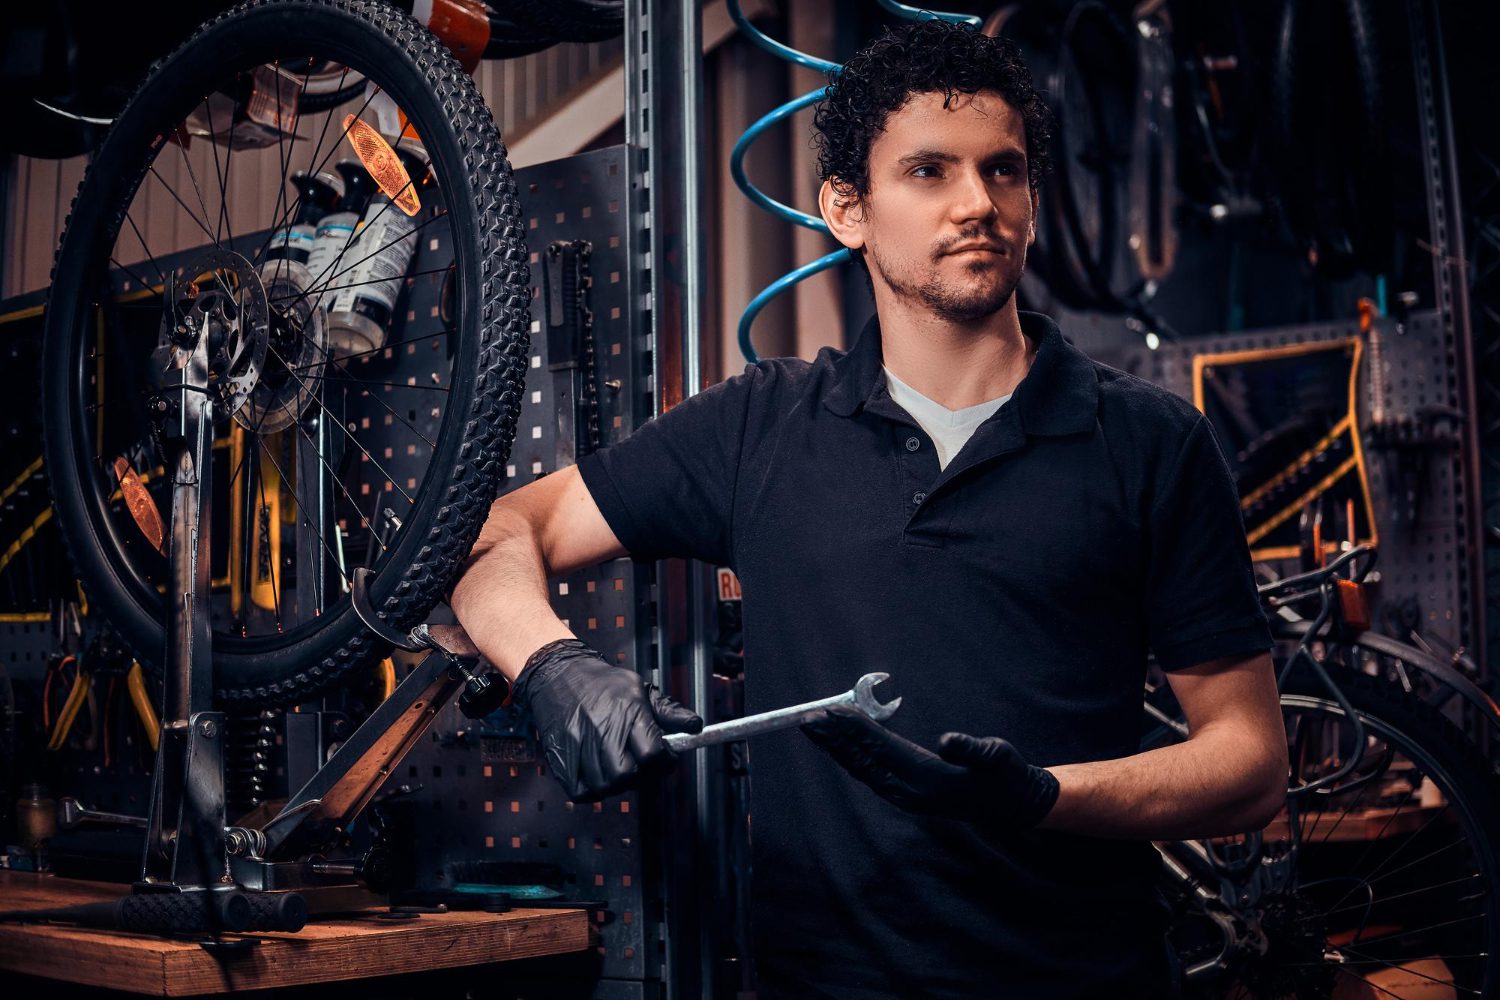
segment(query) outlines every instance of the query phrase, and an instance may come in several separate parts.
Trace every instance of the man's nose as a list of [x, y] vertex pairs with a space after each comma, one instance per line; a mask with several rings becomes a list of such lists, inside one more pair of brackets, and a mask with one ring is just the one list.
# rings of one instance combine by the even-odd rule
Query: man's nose
[[977, 172], [964, 171], [959, 174], [954, 189], [954, 196], [951, 207], [951, 220], [958, 223], [976, 220], [991, 220], [997, 211], [988, 186], [982, 176]]

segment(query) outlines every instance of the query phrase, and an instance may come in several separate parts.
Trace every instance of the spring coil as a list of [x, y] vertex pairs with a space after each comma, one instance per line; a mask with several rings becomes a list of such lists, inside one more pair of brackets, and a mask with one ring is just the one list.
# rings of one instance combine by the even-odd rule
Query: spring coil
[[[830, 233], [828, 228], [821, 218], [776, 201], [751, 183], [744, 170], [744, 158], [752, 143], [768, 129], [822, 99], [828, 90], [825, 86], [797, 97], [774, 109], [747, 128], [734, 145], [730, 159], [730, 171], [734, 182], [751, 201], [773, 215], [817, 232]], [[759, 360], [750, 338], [750, 330], [755, 318], [773, 298], [805, 279], [847, 259], [848, 249], [840, 248], [783, 275], [755, 296], [743, 311], [738, 324], [738, 344], [747, 363], [754, 364]], [[754, 44], [777, 57], [812, 70], [836, 77], [842, 65], [794, 49], [764, 34], [745, 17], [739, 0], [727, 0], [728, 11], [734, 23]], [[893, 0], [878, 0], [879, 6], [892, 13], [914, 20], [943, 20], [966, 24], [978, 30], [982, 22], [980, 17], [924, 10]]]
[[225, 745], [226, 803], [231, 813], [241, 815], [266, 801], [269, 796], [269, 781], [272, 770], [272, 755], [276, 741], [278, 713], [268, 710], [236, 714], [229, 718], [229, 737]]

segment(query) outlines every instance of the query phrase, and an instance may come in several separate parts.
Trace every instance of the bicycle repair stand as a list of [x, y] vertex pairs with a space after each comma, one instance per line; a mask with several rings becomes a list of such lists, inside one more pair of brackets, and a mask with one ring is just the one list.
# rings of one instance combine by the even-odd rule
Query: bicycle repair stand
[[[372, 852], [357, 862], [327, 860], [345, 841], [348, 827], [450, 699], [465, 687], [459, 703], [465, 714], [481, 718], [499, 707], [509, 688], [464, 662], [479, 655], [458, 626], [419, 626], [406, 635], [380, 620], [369, 599], [369, 570], [356, 570], [352, 595], [357, 615], [381, 637], [406, 650], [431, 652], [263, 829], [226, 826], [223, 760], [226, 715], [212, 710], [213, 674], [210, 599], [210, 524], [202, 515], [210, 500], [213, 433], [216, 403], [229, 415], [251, 396], [263, 362], [271, 318], [259, 277], [245, 257], [217, 249], [188, 273], [211, 274], [225, 294], [190, 285], [181, 310], [169, 281], [160, 339], [153, 357], [162, 376], [159, 391], [148, 401], [173, 473], [169, 552], [171, 607], [167, 630], [164, 705], [138, 895], [160, 894], [168, 925], [153, 930], [192, 932], [207, 930], [300, 930], [307, 904], [296, 892], [257, 893], [378, 882], [380, 864]], [[222, 273], [233, 272], [237, 294], [230, 295]]]

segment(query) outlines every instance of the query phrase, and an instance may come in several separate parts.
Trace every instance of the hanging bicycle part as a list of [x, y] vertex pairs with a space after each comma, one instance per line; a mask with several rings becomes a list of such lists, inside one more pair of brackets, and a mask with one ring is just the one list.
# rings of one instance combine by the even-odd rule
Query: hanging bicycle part
[[1173, 61], [1169, 24], [1164, 14], [1159, 12], [1136, 19], [1136, 110], [1129, 177], [1128, 242], [1140, 278], [1150, 286], [1162, 282], [1175, 267], [1178, 243], [1176, 216], [1176, 114], [1173, 90]]
[[[163, 672], [173, 594], [182, 593], [142, 514], [172, 507], [166, 428], [144, 402], [166, 395], [156, 372], [182, 378], [190, 342], [205, 344], [207, 449], [214, 472], [199, 483], [212, 546], [198, 562], [196, 599], [204, 610], [212, 669], [202, 675], [221, 705], [269, 708], [313, 696], [385, 654], [348, 603], [354, 569], [377, 569], [372, 603], [404, 625], [420, 621], [457, 572], [491, 503], [514, 436], [529, 352], [529, 277], [518, 195], [491, 116], [467, 72], [427, 30], [388, 4], [362, 0], [254, 0], [220, 16], [160, 63], [122, 112], [85, 175], [59, 251], [45, 323], [44, 398], [46, 459], [58, 523], [91, 605], [113, 624], [148, 671]], [[316, 113], [290, 98], [336, 65], [339, 77], [363, 81], [359, 98]], [[115, 471], [122, 457], [135, 477]]]
[[1361, 268], [1374, 273], [1389, 273], [1392, 266], [1394, 229], [1381, 48], [1377, 29], [1379, 6], [1364, 0], [1320, 4], [1283, 0], [1271, 64], [1270, 119], [1279, 200], [1287, 229], [1314, 265], [1335, 278]]

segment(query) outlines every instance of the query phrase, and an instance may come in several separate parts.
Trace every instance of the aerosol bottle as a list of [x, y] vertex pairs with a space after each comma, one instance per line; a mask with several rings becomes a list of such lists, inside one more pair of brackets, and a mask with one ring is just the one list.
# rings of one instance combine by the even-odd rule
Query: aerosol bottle
[[[384, 192], [376, 192], [370, 199], [357, 228], [354, 241], [336, 270], [337, 278], [324, 284], [331, 290], [324, 300], [328, 309], [328, 335], [331, 351], [336, 355], [349, 355], [376, 350], [384, 346], [403, 281], [416, 253], [418, 221], [396, 206]], [[421, 186], [427, 173], [427, 163], [409, 150], [398, 150], [413, 187]]]
[[[335, 168], [343, 182], [343, 193], [337, 209], [322, 217], [317, 224], [314, 241], [306, 264], [315, 287], [330, 287], [344, 284], [347, 275], [334, 275], [358, 257], [349, 255], [357, 249], [352, 246], [356, 229], [375, 187], [372, 177], [356, 159], [346, 159], [337, 163]], [[330, 301], [331, 295], [323, 295], [320, 300], [325, 309]]]
[[296, 193], [298, 209], [294, 220], [273, 233], [266, 255], [267, 260], [283, 259], [306, 265], [309, 261], [315, 244], [318, 223], [336, 208], [344, 195], [345, 185], [341, 177], [326, 171], [320, 171], [314, 174], [299, 170], [293, 174], [289, 182]]

